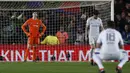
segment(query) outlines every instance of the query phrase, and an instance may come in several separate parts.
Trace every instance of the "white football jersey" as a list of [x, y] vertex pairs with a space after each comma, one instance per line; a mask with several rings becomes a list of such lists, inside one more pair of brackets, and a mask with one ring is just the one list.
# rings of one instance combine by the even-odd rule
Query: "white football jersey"
[[104, 26], [102, 25], [102, 21], [99, 17], [96, 19], [95, 20], [93, 16], [87, 19], [86, 27], [87, 26], [89, 26], [89, 36], [98, 36], [100, 32], [100, 28], [99, 30], [100, 26]]
[[111, 53], [119, 52], [119, 44], [124, 45], [123, 40], [121, 35], [118, 31], [114, 29], [109, 28], [107, 29], [102, 31], [99, 36], [97, 42], [97, 43], [102, 44], [101, 48], [101, 52], [108, 53], [112, 52]]

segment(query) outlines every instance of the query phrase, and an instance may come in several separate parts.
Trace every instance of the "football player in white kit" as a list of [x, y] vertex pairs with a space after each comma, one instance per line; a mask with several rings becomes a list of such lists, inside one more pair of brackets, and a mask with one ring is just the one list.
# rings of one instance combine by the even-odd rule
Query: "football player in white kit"
[[[91, 65], [94, 65], [93, 58], [92, 60], [93, 52], [94, 47], [95, 49], [95, 44], [99, 35], [100, 31], [100, 26], [102, 31], [104, 28], [103, 27], [102, 20], [98, 17], [99, 13], [98, 10], [95, 10], [94, 13], [95, 14], [91, 17], [87, 19], [86, 27], [85, 31], [85, 35], [86, 37], [87, 38], [87, 34], [88, 34], [89, 40], [89, 44], [91, 47], [90, 54], [91, 52], [90, 56], [91, 54]], [[88, 28], [89, 28], [89, 32], [88, 33]], [[86, 38], [86, 41], [88, 40]]]
[[114, 25], [115, 25], [113, 21], [108, 21], [107, 24], [107, 29], [106, 29], [100, 33], [100, 34], [97, 41], [96, 48], [94, 51], [93, 56], [93, 60], [95, 61], [99, 68], [100, 72], [101, 73], [105, 73], [105, 72], [104, 68], [102, 64], [102, 60], [119, 60], [120, 62], [116, 68], [117, 73], [121, 73], [121, 70], [123, 66], [128, 60], [128, 55], [126, 51], [124, 50], [122, 49], [124, 49], [124, 45], [123, 40], [121, 35], [118, 31], [114, 29]]

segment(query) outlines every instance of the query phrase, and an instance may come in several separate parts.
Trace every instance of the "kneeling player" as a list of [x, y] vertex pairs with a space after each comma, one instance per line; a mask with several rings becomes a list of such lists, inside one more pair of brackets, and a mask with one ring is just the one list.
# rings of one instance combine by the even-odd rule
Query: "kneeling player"
[[97, 41], [97, 45], [95, 46], [98, 48], [96, 48], [94, 53], [93, 56], [94, 61], [96, 62], [99, 68], [100, 72], [101, 73], [105, 73], [105, 72], [104, 68], [102, 64], [102, 60], [120, 60], [120, 62], [116, 68], [117, 73], [121, 73], [121, 70], [123, 66], [128, 60], [128, 55], [125, 50], [122, 49], [124, 49], [123, 42], [122, 38], [120, 33], [114, 29], [114, 22], [112, 21], [108, 21], [107, 25], [108, 27], [107, 29], [101, 32]]

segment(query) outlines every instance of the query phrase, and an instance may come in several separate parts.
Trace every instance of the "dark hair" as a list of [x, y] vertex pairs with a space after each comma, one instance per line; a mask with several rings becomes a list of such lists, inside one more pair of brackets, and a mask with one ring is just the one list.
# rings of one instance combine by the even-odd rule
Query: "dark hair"
[[130, 24], [129, 22], [124, 22], [126, 23], [124, 24], [129, 26]]
[[97, 11], [96, 9], [93, 14], [96, 15], [100, 14], [99, 13], [98, 9]]
[[110, 20], [108, 21], [107, 22], [107, 27], [110, 28], [115, 28], [115, 22]]
[[55, 33], [53, 32], [49, 32], [49, 35], [55, 36]]
[[[128, 27], [128, 31], [130, 32], [130, 22], [129, 24], [128, 22], [124, 25]], [[124, 28], [125, 30], [125, 27]]]

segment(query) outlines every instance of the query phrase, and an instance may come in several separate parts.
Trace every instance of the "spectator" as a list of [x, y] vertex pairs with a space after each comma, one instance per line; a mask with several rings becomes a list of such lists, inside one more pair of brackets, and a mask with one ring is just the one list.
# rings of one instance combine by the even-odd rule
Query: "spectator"
[[[15, 30], [14, 29], [14, 25], [12, 24], [8, 15], [8, 11], [4, 12], [6, 11], [2, 11], [0, 17], [1, 17], [0, 21], [1, 27], [0, 25], [1, 30], [0, 28], [1, 32], [0, 33], [2, 40], [2, 42], [5, 43], [7, 42], [10, 43], [14, 42], [14, 40], [12, 40], [13, 35], [14, 37]], [[15, 38], [13, 38], [13, 39], [14, 39]]]
[[116, 14], [115, 20], [116, 26], [115, 24], [116, 28], [117, 29], [120, 31], [123, 31], [124, 30], [124, 26], [126, 21], [125, 17], [123, 18], [122, 19], [123, 14], [122, 12], [122, 15], [118, 14], [117, 16]]
[[126, 2], [125, 7], [125, 9], [124, 10], [128, 12], [130, 11], [130, 3]]
[[[47, 16], [48, 15], [47, 21], [48, 19], [48, 24], [46, 25], [48, 29], [47, 30], [47, 34], [52, 33], [50, 32], [56, 33], [57, 32], [56, 28], [58, 27], [56, 20], [56, 16], [54, 12], [51, 10], [52, 11], [48, 12]], [[53, 30], [53, 31], [52, 32], [52, 30]]]
[[126, 20], [129, 24], [130, 22], [130, 13], [128, 13], [128, 15], [126, 16]]
[[125, 26], [125, 31], [122, 31], [121, 35], [122, 33], [122, 37], [123, 39], [125, 44], [130, 44], [130, 36], [129, 25], [127, 23]]
[[123, 0], [115, 0], [115, 14], [121, 14], [122, 10], [125, 8], [125, 4], [124, 4]]
[[59, 40], [60, 44], [65, 44], [67, 41], [68, 37], [68, 33], [64, 31], [64, 27], [60, 27], [60, 29], [56, 34], [56, 35]]
[[83, 29], [84, 31], [85, 29], [86, 24], [85, 26], [86, 22], [86, 21], [88, 17], [87, 16], [88, 13], [87, 12], [83, 12], [81, 15], [80, 19], [77, 19], [81, 21], [77, 22], [79, 27], [80, 25]]
[[75, 44], [84, 44], [85, 40], [85, 32], [84, 34], [82, 28], [77, 28], [76, 39]]
[[59, 41], [57, 37], [52, 33], [46, 37], [41, 43], [41, 44], [50, 45], [55, 45], [59, 44]]
[[48, 23], [48, 21], [46, 17], [45, 17], [41, 18], [41, 19], [46, 26]]
[[12, 16], [11, 15], [11, 19], [12, 19], [16, 18], [17, 12], [14, 12]]
[[121, 15], [121, 19], [118, 21], [116, 21], [116, 24], [120, 24], [117, 26], [119, 27], [119, 31], [124, 31], [124, 28], [127, 21], [126, 18], [127, 15], [126, 12], [122, 12]]
[[68, 31], [69, 37], [68, 41], [70, 44], [74, 44], [76, 39], [76, 24], [74, 20], [71, 20], [69, 25], [68, 26]]
[[81, 18], [81, 19], [86, 21], [87, 19], [87, 12], [83, 12], [80, 18]]

